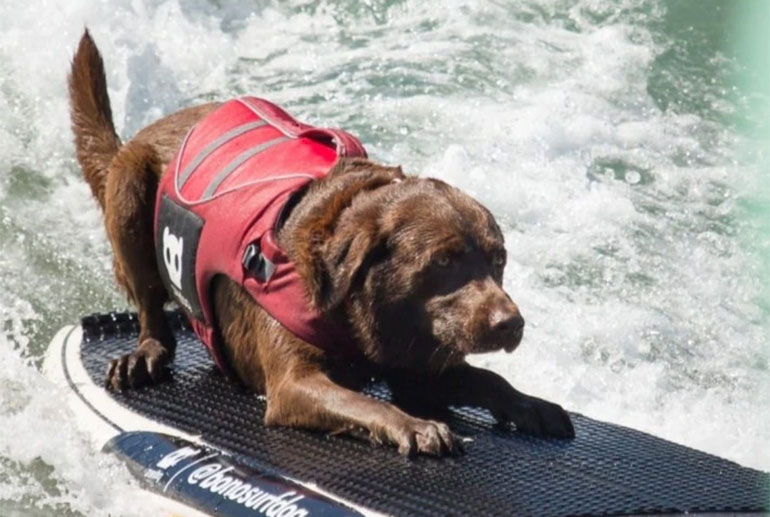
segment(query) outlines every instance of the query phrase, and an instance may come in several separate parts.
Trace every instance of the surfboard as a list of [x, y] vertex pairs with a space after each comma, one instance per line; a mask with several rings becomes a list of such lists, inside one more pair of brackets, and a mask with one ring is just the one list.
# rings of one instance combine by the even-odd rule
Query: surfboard
[[[473, 408], [453, 408], [450, 427], [465, 440], [465, 455], [448, 458], [402, 458], [394, 448], [374, 446], [357, 439], [295, 429], [264, 427], [265, 398], [246, 390], [222, 376], [179, 313], [168, 313], [179, 345], [170, 380], [156, 386], [116, 393], [102, 388], [108, 360], [133, 350], [137, 337], [137, 319], [131, 312], [88, 316], [80, 324], [66, 327], [57, 332], [46, 354], [44, 373], [65, 390], [78, 426], [92, 439], [94, 446], [120, 458], [150, 496], [164, 498], [172, 515], [264, 516], [487, 515], [644, 515], [660, 514], [723, 515], [738, 513], [760, 515], [770, 511], [770, 475], [645, 433], [572, 413], [577, 437], [573, 440], [541, 439], [516, 433], [515, 429], [497, 426], [487, 412]], [[388, 399], [387, 387], [375, 384], [366, 389], [370, 396]]]

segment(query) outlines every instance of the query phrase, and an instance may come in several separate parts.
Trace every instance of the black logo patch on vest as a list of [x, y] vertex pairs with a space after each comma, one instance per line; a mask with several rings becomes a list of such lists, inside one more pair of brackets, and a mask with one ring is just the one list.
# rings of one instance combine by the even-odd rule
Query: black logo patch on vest
[[203, 315], [199, 296], [196, 286], [196, 260], [200, 237], [204, 222], [202, 218], [178, 204], [163, 194], [156, 224], [156, 236], [155, 240], [156, 258], [161, 278], [168, 291], [176, 301], [196, 319], [203, 320]]

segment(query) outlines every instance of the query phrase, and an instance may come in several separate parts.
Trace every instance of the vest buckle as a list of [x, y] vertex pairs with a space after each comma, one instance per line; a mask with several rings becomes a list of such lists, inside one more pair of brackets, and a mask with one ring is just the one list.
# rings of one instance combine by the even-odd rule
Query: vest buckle
[[269, 281], [274, 273], [276, 268], [275, 264], [271, 261], [262, 253], [258, 243], [252, 243], [247, 246], [242, 259], [242, 264], [248, 274], [260, 281], [265, 282]]

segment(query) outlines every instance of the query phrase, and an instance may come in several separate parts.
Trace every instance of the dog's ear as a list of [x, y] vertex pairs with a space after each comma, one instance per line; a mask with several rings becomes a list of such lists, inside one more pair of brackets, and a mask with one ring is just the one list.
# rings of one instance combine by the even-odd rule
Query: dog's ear
[[315, 301], [318, 308], [323, 311], [330, 311], [339, 306], [364, 279], [367, 271], [386, 251], [386, 240], [380, 233], [375, 220], [366, 220], [354, 228], [342, 229], [335, 235], [333, 239], [326, 243], [324, 272], [321, 276], [322, 280], [315, 297]]
[[305, 233], [304, 246], [299, 248], [303, 258], [295, 261], [296, 268], [304, 281], [311, 304], [321, 312], [328, 312], [339, 306], [363, 277], [367, 269], [384, 251], [386, 240], [379, 235], [376, 219], [365, 220], [356, 225], [350, 224], [339, 227], [332, 233], [318, 231]]
[[328, 175], [325, 180], [311, 187], [306, 196], [307, 204], [302, 217], [293, 232], [291, 245], [296, 269], [303, 280], [311, 303], [315, 308], [323, 312], [332, 310], [342, 303], [376, 256], [385, 249], [385, 238], [381, 235], [378, 221], [382, 207], [379, 203], [373, 202], [357, 209], [356, 216], [341, 222], [341, 214], [351, 206], [353, 198], [378, 189], [382, 186], [402, 181], [405, 177], [401, 168], [377, 165], [362, 159], [347, 159], [341, 161]]

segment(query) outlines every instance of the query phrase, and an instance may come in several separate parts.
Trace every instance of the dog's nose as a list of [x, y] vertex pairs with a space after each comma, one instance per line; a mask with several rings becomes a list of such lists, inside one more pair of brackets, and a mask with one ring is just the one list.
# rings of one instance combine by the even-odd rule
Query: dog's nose
[[501, 308], [497, 308], [491, 311], [489, 318], [490, 329], [494, 334], [503, 335], [513, 335], [518, 333], [523, 329], [525, 322], [518, 310], [508, 310]]

